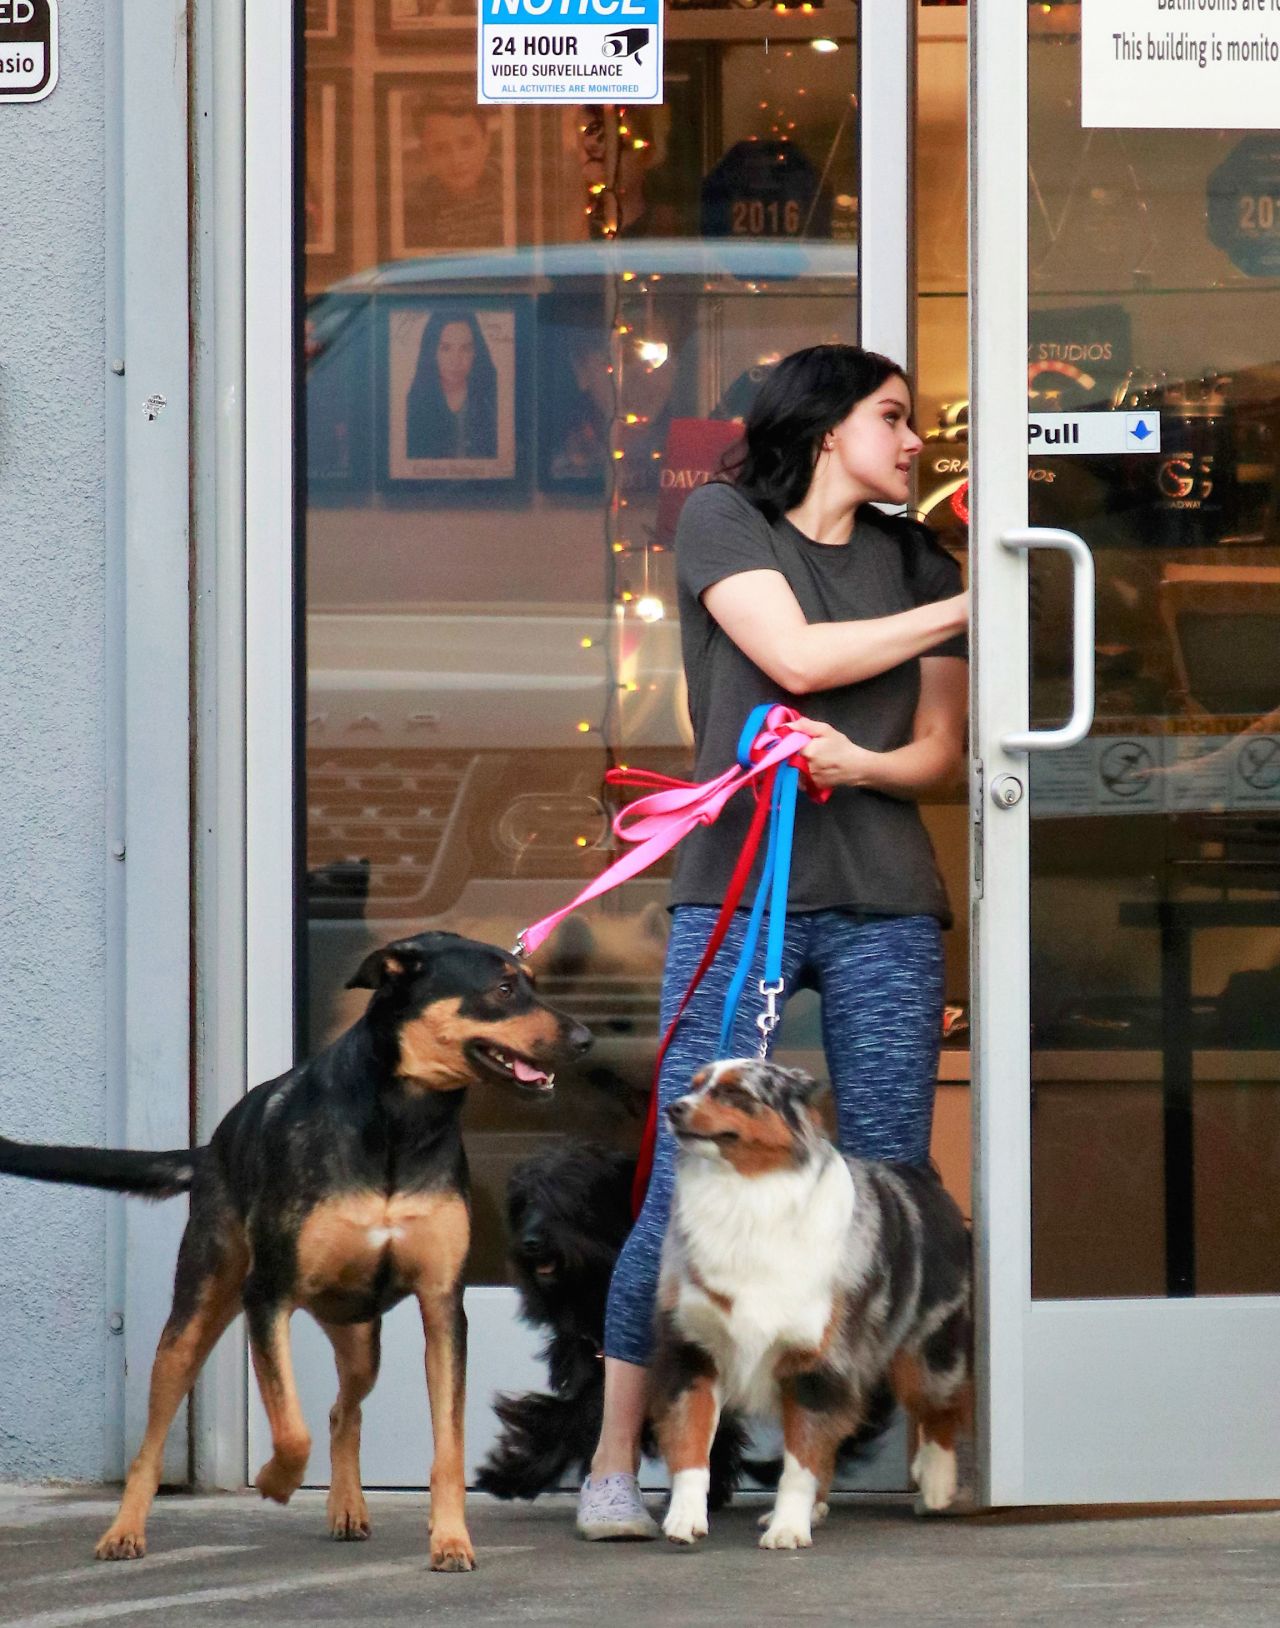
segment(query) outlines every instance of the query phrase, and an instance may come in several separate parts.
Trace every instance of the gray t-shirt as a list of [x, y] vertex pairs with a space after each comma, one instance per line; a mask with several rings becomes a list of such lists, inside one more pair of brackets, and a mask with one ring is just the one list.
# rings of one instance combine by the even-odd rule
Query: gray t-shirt
[[[695, 779], [709, 780], [734, 762], [739, 735], [751, 709], [767, 699], [783, 702], [812, 718], [828, 722], [861, 747], [884, 752], [909, 743], [920, 689], [919, 659], [909, 660], [873, 678], [797, 698], [784, 692], [734, 644], [702, 604], [701, 595], [714, 583], [741, 572], [766, 568], [784, 575], [809, 623], [850, 621], [886, 616], [955, 595], [962, 587], [958, 565], [909, 522], [859, 516], [850, 542], [824, 546], [809, 539], [784, 517], [772, 524], [732, 485], [712, 482], [691, 494], [682, 511], [675, 540], [683, 656], [695, 742]], [[839, 786], [825, 805], [799, 796], [789, 894], [790, 910], [840, 909], [867, 915], [932, 915], [949, 926], [952, 913], [916, 803], [863, 789]], [[751, 818], [752, 796], [745, 790], [730, 800], [715, 825], [698, 828], [679, 844], [671, 904], [721, 904]], [[966, 641], [959, 635], [928, 654], [966, 657]], [[753, 898], [758, 860], [744, 902]]]

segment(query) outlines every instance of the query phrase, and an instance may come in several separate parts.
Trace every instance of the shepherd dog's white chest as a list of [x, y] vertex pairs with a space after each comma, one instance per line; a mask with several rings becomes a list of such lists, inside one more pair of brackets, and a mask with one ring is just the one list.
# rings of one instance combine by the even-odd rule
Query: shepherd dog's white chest
[[687, 1171], [682, 1178], [673, 1224], [679, 1227], [684, 1259], [675, 1297], [674, 1318], [680, 1333], [712, 1354], [722, 1380], [724, 1404], [761, 1412], [774, 1410], [777, 1403], [776, 1369], [779, 1358], [791, 1351], [820, 1349], [832, 1315], [839, 1265], [844, 1261], [853, 1207], [853, 1185], [843, 1160], [833, 1159], [818, 1169], [778, 1172], [745, 1182], [715, 1168]]

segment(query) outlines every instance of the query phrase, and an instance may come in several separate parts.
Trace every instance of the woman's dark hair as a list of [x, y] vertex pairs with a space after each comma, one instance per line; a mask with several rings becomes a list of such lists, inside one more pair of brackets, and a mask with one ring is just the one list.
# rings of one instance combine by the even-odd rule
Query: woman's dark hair
[[[722, 476], [733, 483], [772, 523], [800, 504], [809, 488], [824, 436], [847, 417], [854, 407], [892, 378], [907, 379], [902, 367], [884, 355], [847, 344], [825, 344], [788, 354], [768, 372], [745, 416], [743, 436], [736, 453], [729, 454]], [[902, 544], [909, 578], [915, 578], [921, 551], [946, 554], [929, 528], [905, 517], [890, 517], [866, 504], [858, 515], [896, 536]]]
[[848, 416], [855, 406], [892, 378], [905, 378], [903, 368], [885, 356], [852, 345], [828, 344], [797, 351], [782, 359], [767, 375], [745, 417], [742, 449], [736, 463], [726, 473], [770, 522], [801, 503], [810, 485], [823, 437]]
[[[497, 372], [474, 312], [432, 311], [423, 331], [415, 372], [406, 401], [406, 453], [410, 458], [493, 457], [497, 451]], [[467, 379], [466, 399], [460, 416], [449, 409], [440, 378], [437, 354], [444, 330], [454, 324], [468, 327], [473, 343], [473, 363]]]

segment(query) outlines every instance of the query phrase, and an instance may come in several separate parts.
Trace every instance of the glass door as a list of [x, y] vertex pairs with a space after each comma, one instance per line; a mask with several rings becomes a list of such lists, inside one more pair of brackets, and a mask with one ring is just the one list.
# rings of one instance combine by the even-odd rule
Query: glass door
[[[294, 6], [303, 48], [299, 88], [304, 550], [298, 589], [306, 635], [300, 781], [306, 823], [300, 957], [300, 1049], [317, 1050], [356, 1018], [365, 997], [343, 986], [370, 948], [405, 933], [440, 927], [508, 946], [520, 927], [562, 905], [613, 859], [606, 769], [621, 760], [684, 775], [690, 758], [670, 546], [683, 497], [715, 471], [768, 367], [793, 348], [859, 336], [862, 48], [857, 0], [754, 6], [674, 1], [667, 9], [663, 106], [476, 106], [476, 7], [467, 0], [307, 0]], [[593, 1027], [597, 1046], [544, 1103], [490, 1086], [472, 1091], [464, 1124], [473, 1186], [467, 1446], [472, 1467], [492, 1440], [494, 1392], [544, 1386], [536, 1334], [520, 1325], [506, 1258], [505, 1189], [513, 1165], [559, 1137], [587, 1137], [629, 1150], [638, 1143], [656, 1043], [667, 878], [658, 870], [567, 922], [534, 963], [549, 998]], [[896, 160], [876, 167], [882, 294], [867, 342], [898, 350], [905, 338], [908, 3], [877, 5], [877, 47], [891, 62], [868, 80], [891, 105], [870, 136]], [[407, 1304], [386, 1320], [381, 1380], [364, 1413], [365, 1478], [373, 1485], [421, 1485], [428, 1461], [423, 1410], [420, 1319]], [[321, 1421], [332, 1399], [332, 1354], [308, 1319], [295, 1321], [296, 1368], [308, 1417]], [[797, 1009], [787, 1042], [796, 1060], [820, 1047], [813, 1006]], [[311, 1480], [327, 1479], [326, 1441], [316, 1428]], [[902, 333], [885, 331], [896, 299]]]
[[1200, 127], [1194, 95], [1177, 114], [1185, 128], [1129, 128], [1121, 99], [1087, 99], [1092, 125], [1082, 123], [1082, 73], [1093, 73], [1078, 4], [972, 0], [972, 537], [977, 627], [973, 737], [976, 1224], [985, 1491], [991, 1504], [1255, 1499], [1280, 1495], [1274, 1399], [1280, 1352], [1280, 530], [1276, 459], [1280, 417], [1280, 204], [1275, 133]]

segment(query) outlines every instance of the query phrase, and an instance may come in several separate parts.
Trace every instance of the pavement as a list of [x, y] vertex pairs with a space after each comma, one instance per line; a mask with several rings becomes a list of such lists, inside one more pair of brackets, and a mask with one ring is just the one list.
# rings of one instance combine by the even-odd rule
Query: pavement
[[468, 1505], [479, 1566], [471, 1575], [433, 1575], [425, 1564], [425, 1497], [407, 1492], [370, 1495], [374, 1535], [369, 1543], [337, 1544], [325, 1535], [323, 1494], [303, 1492], [286, 1509], [264, 1504], [253, 1494], [159, 1498], [149, 1525], [149, 1555], [139, 1562], [95, 1563], [92, 1545], [115, 1511], [113, 1489], [0, 1489], [0, 1622], [20, 1628], [69, 1628], [102, 1622], [201, 1628], [281, 1628], [320, 1623], [481, 1625], [543, 1623], [611, 1628], [667, 1623], [683, 1628], [787, 1622], [857, 1623], [860, 1628], [989, 1624], [1206, 1628], [1280, 1625], [1280, 1512], [1074, 1519], [1046, 1512], [919, 1521], [905, 1500], [838, 1498], [811, 1551], [787, 1554], [756, 1549], [756, 1519], [767, 1500], [747, 1497], [713, 1520], [712, 1536], [694, 1551], [659, 1543], [587, 1545], [573, 1535], [573, 1500], [560, 1495], [514, 1506], [476, 1497]]

